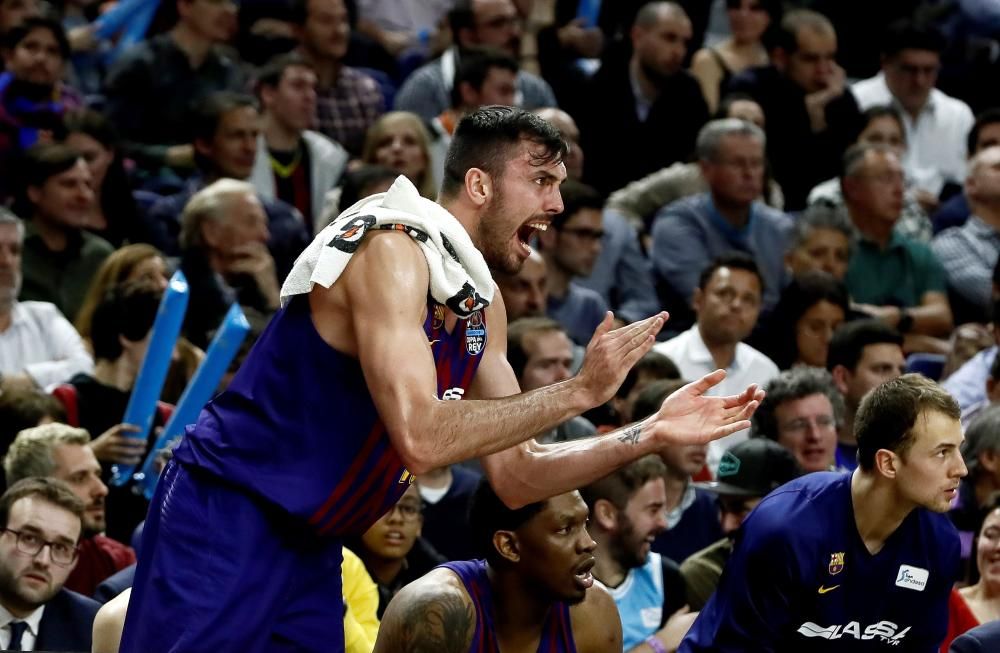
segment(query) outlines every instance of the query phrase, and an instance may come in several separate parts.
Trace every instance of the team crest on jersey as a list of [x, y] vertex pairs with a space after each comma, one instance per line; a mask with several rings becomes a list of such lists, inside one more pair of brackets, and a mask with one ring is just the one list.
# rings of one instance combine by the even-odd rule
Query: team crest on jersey
[[433, 311], [432, 325], [432, 329], [436, 330], [441, 328], [444, 324], [445, 318], [445, 309], [443, 305], [435, 304]]
[[845, 552], [836, 552], [831, 554], [830, 561], [828, 567], [829, 575], [836, 575], [843, 571], [845, 563]]
[[469, 316], [466, 327], [466, 344], [467, 350], [470, 355], [479, 355], [483, 350], [486, 343], [486, 331], [481, 311], [476, 311]]
[[376, 218], [371, 215], [363, 215], [350, 220], [333, 238], [327, 245], [335, 248], [349, 254], [353, 254], [357, 250], [361, 243], [367, 230], [376, 223]]

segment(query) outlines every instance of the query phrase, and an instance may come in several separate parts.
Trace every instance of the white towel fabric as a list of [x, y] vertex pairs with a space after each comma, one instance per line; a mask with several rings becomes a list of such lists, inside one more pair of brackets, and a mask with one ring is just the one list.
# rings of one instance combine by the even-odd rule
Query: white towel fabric
[[281, 302], [284, 306], [292, 296], [310, 292], [315, 284], [328, 288], [337, 280], [369, 229], [392, 229], [404, 231], [417, 242], [426, 258], [430, 273], [430, 293], [434, 300], [447, 306], [462, 319], [489, 305], [492, 300], [495, 286], [483, 256], [474, 246], [466, 230], [456, 218], [437, 203], [422, 197], [406, 176], [399, 176], [387, 192], [371, 196], [357, 202], [321, 231], [297, 259], [281, 289]]

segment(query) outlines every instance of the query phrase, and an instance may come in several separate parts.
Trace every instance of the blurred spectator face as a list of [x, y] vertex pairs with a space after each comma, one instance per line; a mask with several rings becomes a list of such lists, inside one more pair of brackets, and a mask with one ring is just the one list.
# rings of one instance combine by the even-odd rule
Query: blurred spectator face
[[905, 373], [906, 366], [903, 352], [901, 346], [890, 343], [878, 343], [865, 346], [860, 359], [854, 371], [838, 365], [832, 371], [839, 390], [851, 405], [858, 405], [866, 393], [881, 383], [898, 377]]
[[306, 49], [313, 54], [322, 58], [340, 61], [345, 57], [348, 48], [350, 33], [349, 16], [343, 0], [309, 0], [307, 4], [307, 19], [303, 27], [302, 42]]
[[222, 43], [227, 42], [235, 35], [237, 28], [237, 3], [233, 0], [180, 0], [177, 4], [180, 21], [189, 29], [212, 43]]
[[1000, 582], [1000, 509], [994, 509], [986, 517], [981, 527], [977, 541], [977, 568], [986, 587], [996, 587]]
[[40, 15], [41, 11], [40, 1], [36, 0], [0, 0], [0, 34], [6, 34], [10, 29], [19, 25], [27, 18]]
[[858, 137], [857, 142], [861, 143], [882, 145], [890, 147], [901, 158], [906, 152], [905, 135], [899, 122], [890, 116], [880, 116], [871, 120]]
[[480, 46], [497, 48], [518, 59], [520, 55], [521, 19], [514, 4], [509, 0], [472, 0], [471, 4], [474, 23], [474, 42], [461, 44], [465, 46]]
[[83, 529], [84, 537], [102, 533], [106, 529], [105, 498], [108, 493], [108, 489], [101, 479], [101, 467], [92, 450], [87, 446], [75, 444], [61, 444], [52, 449], [52, 456], [55, 467], [52, 476], [66, 483], [74, 493], [84, 502]]
[[844, 180], [844, 196], [852, 213], [857, 211], [871, 218], [894, 224], [899, 218], [903, 205], [904, 183], [904, 173], [898, 157], [890, 152], [870, 151], [865, 154], [861, 168], [853, 175]]
[[65, 140], [66, 144], [80, 153], [90, 172], [94, 188], [100, 188], [103, 184], [108, 169], [114, 158], [114, 150], [108, 148], [89, 135], [81, 132], [76, 132], [68, 135]]
[[21, 269], [22, 245], [17, 226], [13, 224], [0, 224], [0, 308], [9, 308], [16, 299], [20, 292], [22, 277]]
[[159, 290], [166, 290], [169, 280], [167, 266], [165, 260], [159, 256], [152, 256], [135, 265], [123, 282], [133, 282], [141, 280], [152, 282]]
[[660, 451], [660, 456], [666, 466], [673, 471], [686, 477], [690, 477], [701, 471], [705, 464], [707, 453], [707, 445], [701, 444], [681, 445], [665, 448]]
[[715, 199], [731, 206], [747, 207], [762, 194], [764, 182], [765, 159], [763, 142], [753, 137], [746, 135], [731, 134], [721, 137], [717, 155], [714, 159], [701, 162], [702, 173]]
[[361, 538], [368, 557], [389, 561], [399, 560], [406, 557], [414, 545], [416, 538], [420, 536], [422, 527], [422, 505], [417, 486], [411, 485], [393, 508], [379, 519]]
[[217, 176], [244, 180], [248, 178], [252, 171], [257, 151], [257, 140], [261, 130], [260, 117], [256, 109], [252, 107], [246, 106], [230, 110], [222, 115], [217, 129], [210, 143], [196, 142], [195, 146], [201, 154], [210, 160], [214, 166]]
[[914, 49], [904, 49], [894, 56], [884, 60], [882, 67], [886, 83], [890, 91], [908, 113], [917, 113], [925, 106], [931, 91], [935, 87], [940, 67], [940, 55], [934, 51]]
[[845, 319], [844, 310], [839, 306], [826, 300], [821, 300], [809, 308], [799, 319], [796, 325], [796, 345], [798, 353], [798, 362], [811, 366], [825, 368], [827, 358], [829, 343], [835, 330]]
[[206, 220], [203, 224], [203, 234], [205, 242], [209, 248], [221, 254], [235, 259], [242, 257], [242, 253], [247, 247], [266, 244], [269, 237], [266, 214], [258, 198], [253, 194], [232, 195], [227, 199], [223, 218], [218, 220]]
[[1000, 146], [994, 146], [983, 150], [975, 155], [971, 164], [969, 174], [966, 180], [966, 192], [970, 199], [981, 203], [993, 205], [1000, 203]]
[[79, 541], [81, 530], [81, 521], [72, 512], [36, 496], [27, 496], [16, 501], [11, 505], [5, 529], [0, 532], [0, 593], [4, 598], [4, 603], [26, 613], [31, 612], [51, 600], [62, 588], [75, 564], [63, 565], [53, 563], [50, 547], [45, 547], [33, 555], [26, 553], [17, 545], [18, 537], [15, 532], [23, 533], [22, 538], [33, 535], [39, 540], [57, 543], [66, 547], [75, 547]]
[[308, 67], [292, 65], [286, 68], [276, 88], [261, 88], [261, 97], [265, 110], [290, 129], [300, 132], [310, 128], [315, 121], [317, 98], [316, 90], [317, 84], [317, 75]]
[[720, 495], [718, 499], [720, 514], [720, 520], [723, 533], [728, 536], [734, 534], [739, 528], [743, 521], [755, 507], [759, 504], [763, 497], [748, 497], [724, 495]]
[[761, 306], [762, 289], [759, 277], [750, 271], [725, 267], [720, 267], [710, 277], [704, 290], [696, 288], [693, 300], [693, 305], [698, 317], [698, 326], [704, 341], [713, 344], [735, 344], [749, 336], [757, 321]]
[[576, 277], [585, 277], [590, 275], [602, 249], [603, 229], [603, 217], [600, 209], [582, 208], [558, 228], [553, 225], [543, 232], [539, 232], [539, 239], [543, 246], [549, 262]]
[[786, 263], [793, 275], [799, 275], [809, 271], [820, 270], [829, 274], [839, 281], [843, 281], [847, 270], [850, 253], [850, 241], [848, 236], [837, 230], [818, 228], [812, 230], [808, 237], [800, 247], [790, 250], [786, 256]]
[[777, 425], [777, 442], [792, 452], [804, 472], [825, 471], [833, 464], [837, 442], [837, 427], [832, 404], [826, 395], [818, 393], [798, 399], [787, 401], [775, 407], [774, 412]]
[[481, 88], [477, 90], [467, 83], [462, 83], [462, 93], [463, 105], [471, 110], [482, 106], [495, 105], [511, 106], [515, 105], [516, 87], [516, 73], [500, 68], [489, 68]]
[[989, 123], [982, 126], [977, 136], [977, 140], [975, 146], [975, 154], [989, 147], [1000, 145], [1000, 122], [995, 123]]
[[798, 49], [795, 53], [785, 56], [783, 61], [777, 64], [788, 78], [799, 86], [807, 93], [813, 93], [827, 88], [833, 77], [836, 65], [835, 58], [837, 47], [836, 34], [824, 30], [818, 31], [807, 27], [800, 30], [797, 36]]
[[381, 139], [376, 145], [374, 152], [374, 162], [402, 174], [415, 183], [424, 175], [428, 165], [427, 157], [418, 134], [411, 125], [404, 121], [393, 121], [385, 125]]
[[583, 174], [584, 154], [580, 146], [580, 134], [579, 129], [572, 117], [561, 109], [550, 107], [538, 110], [536, 113], [559, 130], [563, 138], [569, 144], [569, 150], [562, 162], [565, 164], [568, 178], [580, 180]]
[[736, 100], [730, 104], [727, 117], [741, 119], [754, 124], [762, 129], [765, 129], [765, 118], [763, 110], [759, 104], [752, 100]]
[[636, 25], [632, 29], [632, 43], [641, 69], [653, 82], [660, 82], [680, 71], [687, 51], [687, 46], [692, 37], [692, 29], [690, 21], [687, 17], [675, 12], [663, 12], [655, 25], [647, 28]]
[[27, 190], [27, 195], [33, 206], [35, 215], [49, 224], [69, 229], [82, 229], [88, 222], [95, 199], [90, 171], [81, 157], [72, 168], [49, 177], [40, 187], [31, 186]]
[[727, 0], [726, 5], [731, 34], [736, 43], [752, 43], [760, 40], [770, 23], [770, 17], [760, 0]]
[[566, 334], [559, 330], [548, 330], [525, 334], [522, 345], [527, 357], [520, 383], [523, 392], [547, 386], [571, 378], [571, 371], [573, 360], [572, 344]]
[[48, 28], [40, 27], [30, 31], [12, 50], [4, 52], [6, 68], [16, 79], [44, 86], [53, 86], [61, 79], [63, 72], [64, 60], [55, 36]]
[[518, 273], [513, 275], [497, 274], [496, 279], [506, 309], [508, 322], [512, 322], [523, 317], [536, 317], [545, 315], [547, 296], [547, 272], [545, 260], [536, 252], [532, 252]]

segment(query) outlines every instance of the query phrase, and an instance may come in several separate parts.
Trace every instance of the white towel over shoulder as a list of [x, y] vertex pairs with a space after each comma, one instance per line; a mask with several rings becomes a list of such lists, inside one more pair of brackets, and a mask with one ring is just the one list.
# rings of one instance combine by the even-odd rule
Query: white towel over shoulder
[[356, 203], [320, 232], [298, 258], [280, 290], [282, 306], [293, 296], [310, 292], [316, 283], [328, 288], [337, 280], [368, 231], [372, 229], [392, 229], [404, 231], [417, 242], [426, 258], [430, 273], [430, 293], [434, 300], [447, 306], [461, 318], [487, 307], [493, 298], [494, 284], [483, 256], [474, 246], [467, 232], [454, 216], [438, 204], [421, 196], [406, 176], [399, 176], [387, 192], [371, 196]]

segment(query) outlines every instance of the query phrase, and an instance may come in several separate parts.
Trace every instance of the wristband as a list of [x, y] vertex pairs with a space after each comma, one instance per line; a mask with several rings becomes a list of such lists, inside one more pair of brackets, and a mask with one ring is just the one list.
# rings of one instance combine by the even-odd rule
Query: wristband
[[648, 645], [652, 649], [654, 653], [668, 653], [667, 649], [664, 646], [655, 636], [651, 636], [646, 639], [644, 643]]

